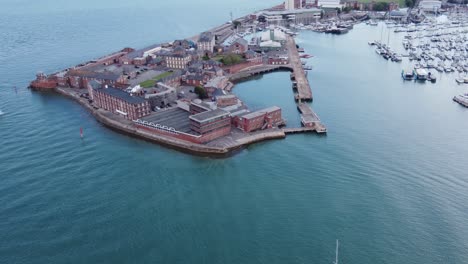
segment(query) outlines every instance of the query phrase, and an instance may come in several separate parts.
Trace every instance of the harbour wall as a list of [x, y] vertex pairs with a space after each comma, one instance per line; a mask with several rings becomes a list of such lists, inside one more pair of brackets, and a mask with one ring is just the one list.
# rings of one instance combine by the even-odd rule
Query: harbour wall
[[217, 147], [194, 143], [157, 134], [138, 128], [130, 121], [122, 119], [122, 120], [117, 119], [115, 115], [103, 109], [96, 109], [84, 98], [82, 98], [68, 88], [57, 87], [55, 91], [67, 97], [76, 101], [87, 109], [100, 123], [113, 130], [126, 135], [146, 140], [152, 142], [180, 151], [198, 156], [221, 157], [227, 157], [242, 149], [248, 145], [267, 140], [278, 139], [282, 139], [286, 137], [285, 132], [281, 129], [275, 129], [263, 131], [237, 140], [237, 142], [226, 147]]

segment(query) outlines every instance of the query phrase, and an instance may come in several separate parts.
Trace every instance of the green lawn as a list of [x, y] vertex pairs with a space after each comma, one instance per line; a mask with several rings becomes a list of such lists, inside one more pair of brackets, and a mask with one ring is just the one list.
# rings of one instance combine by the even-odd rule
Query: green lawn
[[149, 80], [144, 81], [140, 83], [140, 86], [144, 88], [149, 88], [154, 87], [155, 84], [160, 80], [173, 74], [173, 72], [165, 72]]

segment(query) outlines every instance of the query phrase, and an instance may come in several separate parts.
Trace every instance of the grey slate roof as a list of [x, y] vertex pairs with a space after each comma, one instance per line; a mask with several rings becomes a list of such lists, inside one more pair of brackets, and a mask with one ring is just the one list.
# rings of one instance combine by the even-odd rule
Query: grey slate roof
[[204, 32], [202, 33], [201, 33], [199, 38], [199, 42], [211, 42], [214, 36], [212, 32]]
[[197, 114], [193, 115], [189, 117], [190, 119], [201, 123], [202, 122], [210, 121], [212, 119], [229, 115], [229, 112], [226, 111], [218, 108], [218, 109], [213, 110], [204, 112]]
[[115, 73], [109, 72], [98, 72], [82, 70], [70, 70], [67, 74], [67, 76], [74, 76], [78, 77], [91, 78], [104, 80], [108, 80], [117, 81], [120, 77], [120, 75]]
[[132, 104], [138, 104], [143, 103], [146, 101], [142, 98], [137, 96], [132, 96], [128, 93], [122, 90], [116, 88], [110, 87], [108, 88], [106, 88], [94, 89], [99, 91], [129, 103]]

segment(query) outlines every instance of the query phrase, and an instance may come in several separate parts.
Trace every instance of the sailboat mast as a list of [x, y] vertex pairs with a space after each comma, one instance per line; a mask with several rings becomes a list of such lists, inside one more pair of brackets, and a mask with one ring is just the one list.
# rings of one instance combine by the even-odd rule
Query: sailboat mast
[[383, 37], [383, 23], [382, 25], [381, 32], [381, 36], [380, 41], [382, 45]]
[[388, 36], [387, 43], [387, 47], [389, 47], [389, 42], [390, 34], [390, 30], [388, 30]]
[[339, 241], [337, 238], [336, 243], [336, 251], [335, 260], [334, 264], [338, 264], [338, 260], [339, 262], [338, 257], [339, 243]]

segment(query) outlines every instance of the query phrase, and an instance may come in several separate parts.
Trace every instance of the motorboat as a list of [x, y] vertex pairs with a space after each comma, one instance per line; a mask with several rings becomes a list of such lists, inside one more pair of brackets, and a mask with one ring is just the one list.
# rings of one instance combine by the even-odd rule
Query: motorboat
[[401, 74], [403, 79], [406, 80], [413, 80], [414, 78], [414, 71], [408, 70], [406, 71], [404, 70], [403, 69]]

